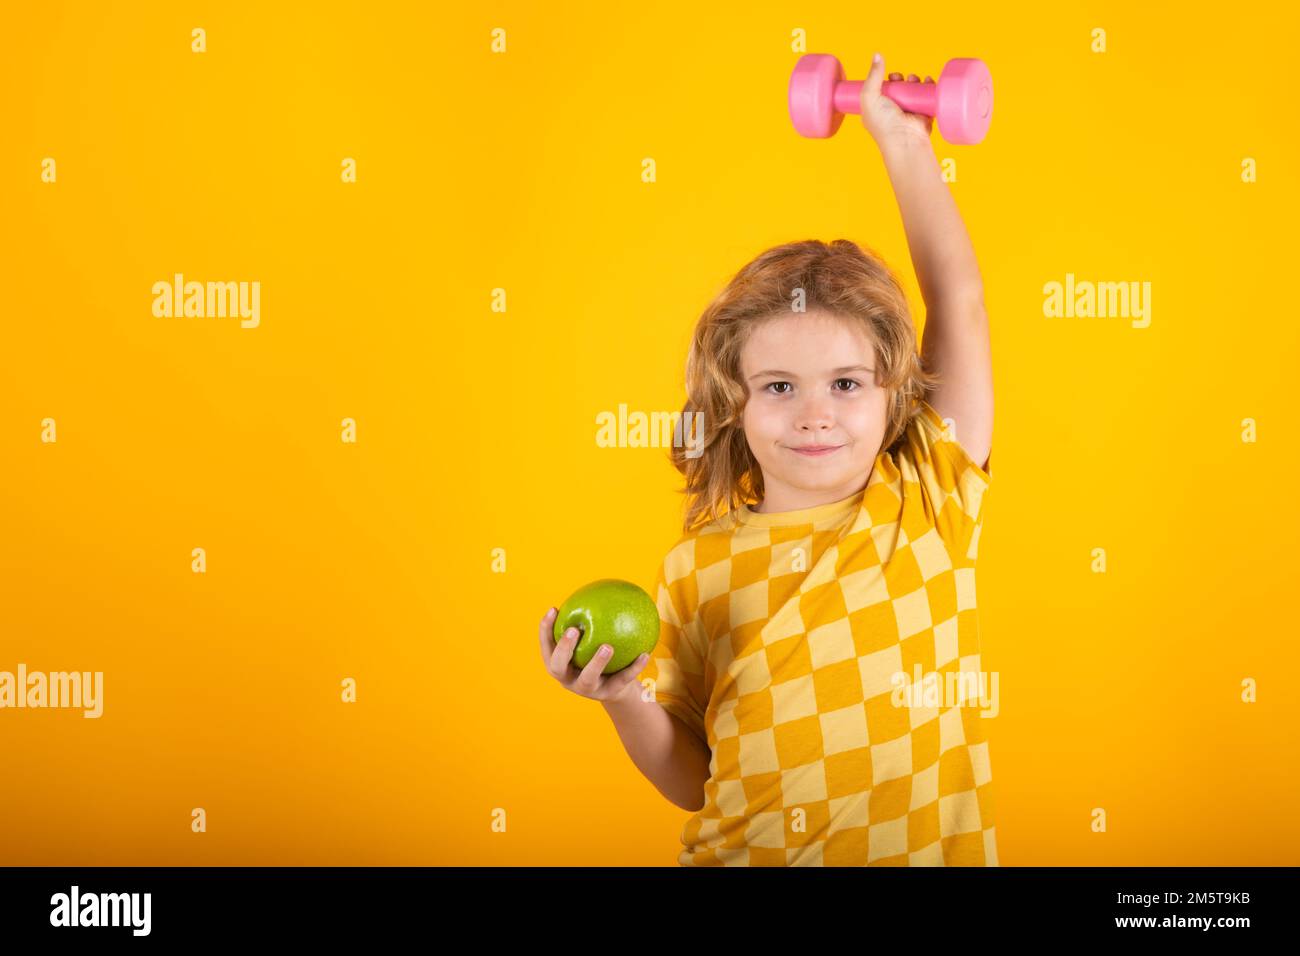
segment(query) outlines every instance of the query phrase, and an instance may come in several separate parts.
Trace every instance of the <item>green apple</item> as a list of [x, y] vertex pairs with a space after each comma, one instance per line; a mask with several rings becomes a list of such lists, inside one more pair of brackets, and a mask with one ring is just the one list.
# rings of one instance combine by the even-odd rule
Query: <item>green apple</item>
[[609, 644], [614, 652], [601, 673], [609, 674], [628, 666], [642, 653], [649, 653], [657, 644], [660, 632], [660, 621], [655, 601], [641, 587], [627, 581], [606, 578], [589, 583], [572, 594], [559, 609], [553, 627], [553, 634], [557, 644], [570, 627], [578, 628], [580, 635], [572, 656], [572, 662], [579, 668], [585, 668], [602, 644]]

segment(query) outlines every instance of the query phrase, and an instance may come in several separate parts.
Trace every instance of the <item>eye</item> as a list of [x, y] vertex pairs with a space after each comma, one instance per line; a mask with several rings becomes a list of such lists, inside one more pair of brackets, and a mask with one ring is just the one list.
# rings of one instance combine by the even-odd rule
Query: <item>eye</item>
[[841, 389], [844, 391], [851, 391], [860, 389], [861, 385], [856, 380], [845, 378], [837, 379], [836, 385], [842, 382], [848, 382], [853, 388]]
[[[771, 389], [775, 386], [790, 386], [790, 383], [786, 382], [779, 381], [777, 382], [773, 382], [768, 384], [764, 389]], [[784, 392], [777, 391], [779, 392], [774, 392], [771, 394], [787, 394]]]

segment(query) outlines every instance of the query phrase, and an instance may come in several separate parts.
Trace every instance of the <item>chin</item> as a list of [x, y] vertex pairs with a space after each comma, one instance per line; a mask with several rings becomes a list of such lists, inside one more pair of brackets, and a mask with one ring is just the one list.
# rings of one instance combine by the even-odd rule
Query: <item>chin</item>
[[833, 473], [816, 471], [815, 467], [805, 470], [796, 476], [791, 476], [790, 484], [808, 491], [825, 491], [841, 486], [851, 479], [856, 472], [846, 472], [839, 470]]

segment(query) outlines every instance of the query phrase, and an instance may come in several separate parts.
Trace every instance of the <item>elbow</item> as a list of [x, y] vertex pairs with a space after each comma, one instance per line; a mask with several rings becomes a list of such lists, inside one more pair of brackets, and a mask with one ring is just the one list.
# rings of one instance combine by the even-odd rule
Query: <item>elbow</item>
[[703, 809], [706, 801], [702, 793], [689, 800], [683, 801], [673, 801], [679, 808], [688, 812], [695, 813]]
[[706, 786], [711, 773], [706, 763], [701, 777], [697, 778], [697, 783], [691, 788], [687, 799], [678, 803], [681, 808], [690, 812], [694, 813], [703, 809], [707, 801]]

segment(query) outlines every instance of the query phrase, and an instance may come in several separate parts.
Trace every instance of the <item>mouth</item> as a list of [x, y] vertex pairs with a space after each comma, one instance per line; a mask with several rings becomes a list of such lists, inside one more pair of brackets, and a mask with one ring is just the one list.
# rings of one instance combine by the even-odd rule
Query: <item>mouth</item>
[[810, 445], [806, 446], [791, 447], [791, 450], [799, 454], [809, 457], [823, 457], [833, 453], [843, 447], [842, 445]]

